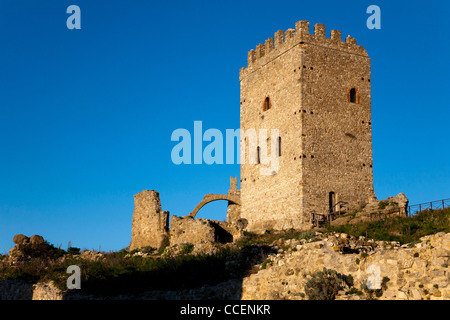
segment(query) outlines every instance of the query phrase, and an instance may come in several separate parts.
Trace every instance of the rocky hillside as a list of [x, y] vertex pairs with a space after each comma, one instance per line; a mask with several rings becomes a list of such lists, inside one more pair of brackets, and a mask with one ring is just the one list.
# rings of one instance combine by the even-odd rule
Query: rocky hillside
[[[375, 241], [352, 237], [345, 234], [324, 234], [318, 233], [310, 240], [287, 239], [281, 238], [271, 244], [273, 250], [268, 253], [264, 261], [255, 265], [251, 274], [240, 279], [233, 279], [213, 286], [207, 285], [200, 288], [179, 291], [173, 290], [158, 290], [143, 292], [137, 295], [127, 294], [109, 297], [109, 299], [309, 299], [320, 299], [331, 298], [339, 300], [380, 299], [415, 299], [446, 300], [450, 299], [450, 275], [448, 266], [450, 255], [450, 233], [440, 233], [421, 238], [421, 243], [400, 246], [399, 242]], [[63, 294], [53, 283], [36, 283], [31, 285], [19, 280], [6, 280], [0, 284], [0, 298], [20, 299], [24, 298], [43, 299], [105, 299], [105, 297], [81, 294], [76, 292]], [[230, 270], [239, 260], [238, 256], [225, 262]], [[247, 254], [262, 250], [258, 245], [249, 246]]]
[[[269, 232], [261, 236], [249, 233], [235, 243], [223, 245], [213, 243], [176, 245], [158, 250], [144, 248], [139, 250], [104, 253], [88, 251], [81, 253], [74, 250], [70, 253], [55, 248], [38, 237], [34, 237], [33, 243], [27, 238], [16, 239], [16, 246], [10, 251], [10, 255], [0, 258], [0, 299], [236, 299], [285, 299], [294, 300], [315, 299], [357, 300], [366, 299], [397, 300], [450, 300], [449, 272], [450, 242], [448, 211], [426, 213], [421, 216], [355, 226], [345, 226], [346, 233], [327, 230], [302, 232], [291, 231], [279, 233]], [[81, 290], [66, 290], [65, 283], [67, 277], [66, 268], [73, 263], [81, 267], [83, 277]], [[431, 230], [445, 230], [431, 234]]]

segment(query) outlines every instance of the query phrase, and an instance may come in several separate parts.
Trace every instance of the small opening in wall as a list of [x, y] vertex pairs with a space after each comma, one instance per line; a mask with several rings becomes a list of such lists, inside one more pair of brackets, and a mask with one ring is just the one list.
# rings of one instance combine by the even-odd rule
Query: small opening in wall
[[257, 164], [260, 164], [260, 148], [258, 145], [257, 150]]
[[371, 122], [368, 122], [369, 125], [371, 125]]
[[371, 82], [370, 78], [369, 80], [368, 78], [368, 82]]
[[313, 110], [312, 112], [311, 110], [310, 114], [314, 114]]
[[366, 121], [362, 121], [362, 124], [366, 123], [364, 122]]
[[370, 165], [370, 169], [371, 168], [374, 166]]
[[316, 156], [312, 155], [311, 154], [311, 158], [314, 158]]
[[303, 65], [303, 68], [306, 68], [306, 65]]
[[330, 193], [329, 191], [329, 212], [335, 212], [336, 210], [336, 196], [335, 192], [331, 191]]
[[281, 156], [282, 155], [281, 150], [281, 137], [278, 137], [278, 156]]
[[306, 110], [303, 110], [303, 113], [306, 113]]
[[313, 67], [310, 67], [310, 70], [313, 70]]
[[356, 138], [353, 134], [349, 133], [346, 133], [344, 134], [352, 139], [356, 139]]
[[296, 160], [296, 157], [294, 157], [294, 160]]
[[361, 80], [364, 80], [364, 77], [362, 77]]
[[357, 92], [356, 88], [351, 88], [349, 92], [349, 102], [353, 103], [357, 103]]
[[367, 166], [365, 165], [367, 164], [363, 164], [363, 167]]
[[270, 109], [271, 107], [271, 102], [269, 97], [266, 97], [264, 101], [263, 107], [263, 111], [266, 111]]

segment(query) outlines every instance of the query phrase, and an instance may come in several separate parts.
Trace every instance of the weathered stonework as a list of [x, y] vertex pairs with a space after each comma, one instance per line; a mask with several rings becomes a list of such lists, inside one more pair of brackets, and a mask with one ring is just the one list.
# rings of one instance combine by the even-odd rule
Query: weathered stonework
[[237, 225], [219, 221], [199, 218], [195, 219], [189, 216], [183, 217], [171, 216], [170, 239], [170, 245], [180, 245], [186, 243], [197, 245], [207, 243], [225, 243], [232, 242], [242, 236], [243, 230], [237, 226]]
[[360, 209], [353, 212], [348, 213], [340, 217], [335, 220], [331, 221], [331, 226], [337, 226], [347, 224], [354, 224], [379, 220], [388, 218], [397, 217], [406, 217], [408, 214], [407, 210], [409, 202], [405, 194], [401, 193], [396, 196], [390, 197], [386, 199], [370, 203]]
[[[342, 43], [340, 31], [332, 30], [330, 39], [326, 37], [324, 25], [315, 24], [314, 34], [309, 34], [309, 21], [299, 21], [295, 30], [277, 31], [274, 39], [270, 38], [248, 54], [248, 66], [240, 70], [241, 97], [240, 124], [244, 133], [241, 137], [241, 153], [244, 157], [241, 167], [241, 217], [249, 221], [248, 231], [262, 232], [268, 229], [311, 229], [311, 211], [326, 214], [337, 203], [346, 202], [350, 210], [376, 200], [373, 184], [372, 161], [370, 60], [365, 49], [356, 44], [356, 40], [349, 36]], [[278, 129], [281, 140], [281, 154], [279, 158], [279, 170], [271, 175], [260, 175], [260, 169], [263, 165], [250, 163], [258, 149], [249, 142], [245, 132], [252, 129], [258, 133], [262, 129]], [[259, 147], [267, 141], [258, 141]], [[270, 155], [270, 142], [268, 138], [268, 151]]]
[[[450, 296], [450, 275], [448, 266], [450, 254], [450, 234], [440, 233], [421, 238], [421, 242], [411, 247], [407, 245], [401, 246], [395, 243], [378, 241], [372, 243], [376, 245], [374, 250], [369, 252], [367, 256], [356, 254], [343, 254], [337, 250], [339, 241], [344, 237], [348, 241], [348, 236], [344, 234], [335, 236], [330, 236], [321, 241], [306, 243], [283, 243], [283, 245], [296, 248], [270, 258], [270, 262], [266, 263], [266, 268], [244, 279], [242, 285], [242, 292], [241, 299], [305, 299], [304, 289], [311, 273], [321, 271], [323, 267], [335, 270], [339, 273], [353, 276], [356, 289], [365, 285], [375, 269], [379, 270], [379, 280], [387, 279], [386, 286], [378, 300], [448, 300]], [[349, 295], [344, 292], [336, 298], [342, 300], [368, 299], [365, 295], [361, 297], [356, 294]]]
[[130, 246], [130, 250], [133, 250], [142, 247], [148, 246], [156, 248], [162, 247], [168, 234], [169, 211], [161, 211], [161, 205], [159, 195], [159, 193], [153, 190], [146, 190], [134, 196], [135, 207], [133, 215], [132, 230], [132, 237]]
[[199, 243], [210, 242], [215, 242], [215, 235], [214, 228], [209, 220], [199, 218], [195, 219], [191, 217], [184, 217], [171, 216], [170, 239], [170, 243], [171, 245], [187, 243], [195, 244]]
[[[237, 188], [237, 178], [230, 178], [230, 189], [227, 194], [207, 194], [204, 198], [188, 216], [182, 217], [172, 216], [170, 230], [168, 225], [169, 217], [169, 212], [161, 210], [161, 205], [158, 192], [147, 190], [135, 195], [135, 207], [133, 215], [131, 250], [148, 246], [159, 249], [167, 245], [179, 245], [184, 243], [188, 243], [196, 245], [215, 242], [224, 243], [232, 242], [243, 235], [243, 230], [247, 224], [246, 219], [240, 219], [240, 192]], [[228, 201], [227, 222], [218, 221], [206, 219], [195, 219], [196, 213], [207, 203], [219, 200], [224, 200]]]
[[[233, 223], [237, 221], [241, 218], [241, 205], [230, 201], [228, 202], [227, 213], [227, 222], [229, 223]], [[240, 190], [238, 190], [237, 185], [237, 176], [236, 178], [230, 177], [230, 188], [228, 192], [228, 194], [234, 195], [240, 198]]]

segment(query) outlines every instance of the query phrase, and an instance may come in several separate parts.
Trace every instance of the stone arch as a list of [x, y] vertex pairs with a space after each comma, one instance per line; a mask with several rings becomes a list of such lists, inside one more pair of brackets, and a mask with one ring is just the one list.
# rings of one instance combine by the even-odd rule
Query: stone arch
[[224, 200], [228, 201], [234, 204], [241, 205], [240, 197], [238, 195], [228, 194], [206, 194], [203, 199], [194, 209], [189, 215], [194, 219], [196, 215], [201, 208], [205, 205], [213, 201]]

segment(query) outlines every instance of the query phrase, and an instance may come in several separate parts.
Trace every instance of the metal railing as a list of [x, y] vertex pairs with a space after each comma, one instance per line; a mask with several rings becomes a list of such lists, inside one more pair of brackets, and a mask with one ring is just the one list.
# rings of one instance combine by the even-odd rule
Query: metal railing
[[443, 209], [449, 207], [450, 207], [450, 198], [446, 199], [429, 202], [414, 205], [408, 206], [408, 216], [412, 216], [420, 212], [427, 210]]

